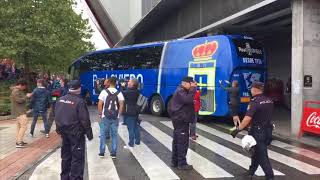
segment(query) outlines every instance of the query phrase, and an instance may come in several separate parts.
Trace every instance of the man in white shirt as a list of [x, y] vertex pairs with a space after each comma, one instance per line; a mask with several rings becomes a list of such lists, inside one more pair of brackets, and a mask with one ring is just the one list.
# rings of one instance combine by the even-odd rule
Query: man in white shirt
[[100, 130], [100, 151], [99, 155], [100, 157], [104, 157], [105, 150], [106, 146], [106, 130], [110, 128], [111, 134], [111, 139], [112, 143], [111, 152], [110, 156], [113, 158], [116, 158], [117, 144], [117, 139], [119, 122], [120, 116], [122, 116], [124, 105], [124, 98], [122, 93], [115, 88], [116, 86], [116, 77], [112, 77], [108, 79], [109, 84], [110, 84], [109, 88], [106, 89], [101, 92], [98, 98], [99, 99], [98, 108], [99, 116], [101, 117], [101, 121], [99, 122]]

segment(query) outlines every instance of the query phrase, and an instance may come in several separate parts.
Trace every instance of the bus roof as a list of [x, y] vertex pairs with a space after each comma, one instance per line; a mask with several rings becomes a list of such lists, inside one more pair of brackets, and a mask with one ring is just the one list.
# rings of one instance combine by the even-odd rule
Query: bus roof
[[106, 53], [110, 52], [119, 51], [130, 49], [136, 49], [149, 47], [154, 46], [160, 46], [165, 44], [165, 42], [151, 42], [153, 43], [148, 43], [138, 44], [126, 46], [115, 48], [104, 49], [91, 52], [85, 54], [77, 59], [73, 62], [72, 62], [71, 66], [72, 65], [81, 59], [82, 57], [93, 54]]
[[[111, 48], [107, 49], [99, 50], [87, 53], [80, 57], [74, 61], [72, 62], [70, 66], [72, 65], [81, 59], [82, 57], [93, 54], [106, 53], [116, 51], [120, 51], [130, 49], [135, 49], [148, 47], [155, 46], [159, 46], [163, 45], [167, 42], [171, 42], [185, 40], [191, 40], [201, 38], [205, 38], [203, 37], [197, 37], [199, 38], [181, 39], [175, 39], [167, 41], [158, 42], [154, 42], [139, 44], [132, 45], [115, 48]], [[217, 36], [224, 36], [229, 38], [246, 39], [252, 39], [253, 41], [253, 38], [249, 36], [239, 35], [214, 35]]]

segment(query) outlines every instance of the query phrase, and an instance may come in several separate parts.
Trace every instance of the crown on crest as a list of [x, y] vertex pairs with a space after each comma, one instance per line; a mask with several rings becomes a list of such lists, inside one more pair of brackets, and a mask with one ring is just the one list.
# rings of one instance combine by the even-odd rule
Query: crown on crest
[[195, 60], [198, 59], [209, 59], [216, 51], [218, 47], [218, 43], [217, 41], [213, 41], [211, 42], [206, 42], [206, 43], [195, 46], [192, 51], [192, 54]]

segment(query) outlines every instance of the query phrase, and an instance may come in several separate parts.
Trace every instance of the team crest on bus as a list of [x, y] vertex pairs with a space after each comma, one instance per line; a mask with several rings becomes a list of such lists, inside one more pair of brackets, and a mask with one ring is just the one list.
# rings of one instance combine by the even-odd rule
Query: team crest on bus
[[195, 61], [200, 60], [204, 60], [211, 59], [212, 55], [217, 51], [218, 47], [218, 42], [216, 41], [210, 41], [212, 42], [207, 42], [203, 44], [198, 45], [193, 48], [192, 53], [193, 57]]
[[216, 109], [215, 102], [215, 86], [216, 64], [216, 60], [214, 60], [212, 56], [215, 54], [218, 48], [218, 41], [212, 41], [210, 42], [206, 42], [202, 44], [195, 46], [192, 50], [193, 61], [189, 61], [188, 75], [194, 78], [198, 82], [198, 86], [201, 94], [201, 106], [199, 114], [202, 115], [210, 115], [214, 113]]

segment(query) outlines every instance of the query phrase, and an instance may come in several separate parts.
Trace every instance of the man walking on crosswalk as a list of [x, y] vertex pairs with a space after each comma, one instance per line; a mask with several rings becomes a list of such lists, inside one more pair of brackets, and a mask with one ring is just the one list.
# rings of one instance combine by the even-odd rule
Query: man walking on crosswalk
[[181, 85], [177, 89], [174, 94], [169, 105], [169, 114], [172, 120], [173, 125], [174, 129], [172, 147], [172, 163], [171, 161], [173, 167], [177, 167], [181, 170], [189, 170], [193, 169], [193, 166], [187, 164], [186, 159], [189, 143], [189, 123], [193, 123], [195, 119], [194, 100], [194, 96], [197, 88], [192, 87], [191, 84], [193, 81], [193, 77], [185, 77], [182, 81]]
[[259, 165], [261, 166], [266, 175], [266, 179], [269, 180], [273, 179], [274, 175], [269, 159], [268, 154], [267, 146], [270, 145], [272, 138], [272, 134], [273, 126], [271, 122], [271, 117], [273, 113], [273, 103], [271, 99], [263, 95], [264, 84], [260, 82], [254, 82], [252, 85], [251, 92], [253, 97], [249, 105], [248, 104], [248, 109], [246, 115], [243, 120], [237, 128], [233, 132], [232, 130], [231, 134], [234, 138], [238, 132], [245, 128], [251, 123], [251, 126], [248, 134], [253, 136], [257, 143], [254, 147], [254, 151], [251, 158], [251, 165], [249, 169], [249, 175], [253, 176]]

